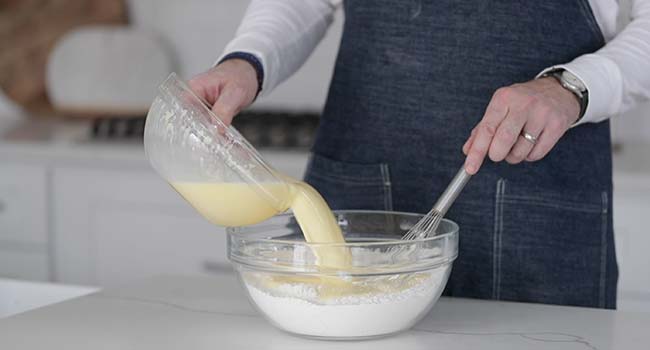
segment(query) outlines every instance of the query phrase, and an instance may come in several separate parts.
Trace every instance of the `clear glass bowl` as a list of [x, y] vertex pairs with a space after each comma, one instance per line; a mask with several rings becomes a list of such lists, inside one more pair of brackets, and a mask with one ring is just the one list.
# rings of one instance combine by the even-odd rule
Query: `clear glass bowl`
[[[250, 223], [259, 222], [287, 209], [290, 190], [285, 178], [264, 161], [255, 148], [232, 126], [227, 126], [211, 110], [206, 102], [193, 93], [185, 83], [173, 73], [159, 86], [159, 91], [150, 108], [146, 120], [144, 134], [144, 146], [146, 154], [154, 169], [182, 195], [186, 197], [190, 192], [203, 191], [236, 190], [239, 196], [245, 198], [248, 206], [254, 205], [267, 215], [261, 215]], [[234, 215], [244, 209], [242, 203], [219, 203], [221, 208], [231, 208], [230, 212], [215, 215], [212, 202], [196, 201], [189, 202], [198, 211], [215, 224], [230, 225], [227, 219], [229, 213]]]
[[[332, 339], [353, 339], [378, 337], [409, 329], [426, 314], [439, 298], [445, 286], [458, 250], [458, 225], [450, 220], [443, 220], [435, 235], [425, 239], [401, 242], [400, 237], [420, 219], [423, 215], [397, 212], [349, 210], [351, 211], [333, 211], [348, 243], [342, 244], [310, 244], [305, 242], [301, 230], [292, 214], [283, 214], [253, 226], [228, 228], [228, 254], [251, 301], [266, 319], [280, 329], [302, 336]], [[328, 249], [347, 249], [351, 256], [350, 265], [344, 268], [322, 268], [317, 263], [318, 256]]]

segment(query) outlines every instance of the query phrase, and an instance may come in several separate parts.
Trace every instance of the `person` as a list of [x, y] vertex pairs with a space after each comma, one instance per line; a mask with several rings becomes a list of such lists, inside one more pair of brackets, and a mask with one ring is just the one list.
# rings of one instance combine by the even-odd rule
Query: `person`
[[474, 176], [447, 215], [460, 224], [459, 255], [444, 294], [454, 296], [610, 308], [616, 308], [617, 269], [612, 222], [612, 174], [609, 119], [650, 98], [650, 0], [635, 0], [632, 7], [632, 21], [618, 34], [615, 29], [618, 4], [616, 0], [478, 1], [418, 1], [252, 0], [237, 32], [216, 66], [190, 80], [190, 87], [213, 104], [213, 110], [227, 123], [260, 94], [265, 95], [299, 68], [323, 36], [338, 6], [344, 9], [345, 21], [333, 77], [305, 177], [324, 197], [333, 209], [372, 209], [426, 213], [461, 165]]

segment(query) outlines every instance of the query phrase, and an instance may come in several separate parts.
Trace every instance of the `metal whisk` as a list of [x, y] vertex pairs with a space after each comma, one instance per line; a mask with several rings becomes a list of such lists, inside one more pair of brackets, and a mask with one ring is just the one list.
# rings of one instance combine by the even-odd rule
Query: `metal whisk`
[[401, 239], [404, 240], [412, 240], [425, 238], [430, 235], [435, 233], [437, 228], [445, 215], [468, 181], [472, 176], [466, 172], [463, 166], [457, 173], [435, 204], [430, 212], [428, 213], [409, 230]]

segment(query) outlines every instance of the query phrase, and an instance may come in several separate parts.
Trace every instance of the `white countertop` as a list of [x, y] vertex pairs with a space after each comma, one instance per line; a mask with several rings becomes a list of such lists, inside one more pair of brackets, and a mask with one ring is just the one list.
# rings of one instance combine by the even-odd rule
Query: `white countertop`
[[274, 328], [256, 313], [247, 301], [235, 277], [226, 274], [207, 277], [164, 276], [115, 290], [107, 290], [0, 320], [0, 349], [20, 350], [25, 349], [136, 349], [140, 350], [191, 349], [315, 349], [401, 349], [583, 349], [646, 349], [650, 339], [650, 315], [646, 314], [568, 307], [463, 299], [442, 298], [426, 318], [411, 330], [388, 338], [354, 342], [331, 342], [305, 339], [286, 334]]
[[25, 281], [12, 279], [0, 278], [0, 319], [6, 317], [24, 312], [48, 305], [75, 298], [95, 292], [99, 289], [98, 288], [57, 284], [40, 282]]

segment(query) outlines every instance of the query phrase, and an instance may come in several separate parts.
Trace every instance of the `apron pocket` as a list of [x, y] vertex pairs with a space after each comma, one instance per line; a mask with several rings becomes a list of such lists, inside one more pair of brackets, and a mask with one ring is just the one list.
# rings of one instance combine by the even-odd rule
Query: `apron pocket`
[[392, 210], [392, 202], [390, 178], [388, 165], [384, 163], [366, 164], [343, 162], [324, 157], [317, 154], [312, 154], [305, 175], [305, 181], [319, 191], [332, 209], [357, 209], [380, 210]]
[[497, 185], [496, 211], [494, 226], [493, 295], [495, 299], [539, 302], [545, 303], [597, 307], [603, 307], [605, 302], [608, 220], [608, 191], [601, 191], [549, 188], [519, 184], [501, 179]]

